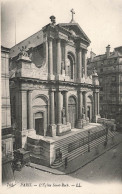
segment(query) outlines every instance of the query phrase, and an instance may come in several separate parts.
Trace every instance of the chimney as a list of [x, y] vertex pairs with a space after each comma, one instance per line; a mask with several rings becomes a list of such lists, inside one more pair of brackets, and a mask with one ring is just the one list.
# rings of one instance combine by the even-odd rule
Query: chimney
[[110, 55], [110, 46], [109, 44], [106, 48], [106, 53], [107, 59]]
[[90, 56], [91, 60], [92, 61], [96, 55], [93, 51], [92, 53], [92, 49], [90, 52]]

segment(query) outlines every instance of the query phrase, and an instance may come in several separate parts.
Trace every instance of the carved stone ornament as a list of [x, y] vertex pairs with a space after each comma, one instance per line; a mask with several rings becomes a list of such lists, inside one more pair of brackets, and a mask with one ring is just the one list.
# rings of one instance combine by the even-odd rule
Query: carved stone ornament
[[26, 46], [24, 47], [23, 45], [21, 50], [20, 48], [20, 51], [19, 56], [23, 56], [28, 57], [28, 54], [26, 50]]

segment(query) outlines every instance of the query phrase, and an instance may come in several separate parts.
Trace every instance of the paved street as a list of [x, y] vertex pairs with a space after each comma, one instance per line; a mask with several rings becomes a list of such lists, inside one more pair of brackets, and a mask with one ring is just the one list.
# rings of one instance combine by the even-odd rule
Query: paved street
[[40, 182], [44, 181], [49, 182], [59, 182], [63, 180], [64, 181], [71, 181], [73, 182], [78, 180], [88, 182], [90, 183], [113, 182], [113, 181], [122, 182], [122, 143], [119, 144], [119, 145], [108, 151], [96, 159], [77, 171], [69, 175], [56, 175], [46, 172], [40, 171], [42, 170], [37, 170], [33, 168], [29, 167], [24, 167], [21, 172], [15, 172], [15, 178], [17, 182]]
[[108, 151], [104, 154], [87, 165], [77, 171], [77, 172], [72, 174], [71, 176], [76, 178], [90, 182], [98, 183], [99, 182], [111, 182], [115, 181], [120, 182], [122, 183], [122, 144], [121, 142], [118, 146]]

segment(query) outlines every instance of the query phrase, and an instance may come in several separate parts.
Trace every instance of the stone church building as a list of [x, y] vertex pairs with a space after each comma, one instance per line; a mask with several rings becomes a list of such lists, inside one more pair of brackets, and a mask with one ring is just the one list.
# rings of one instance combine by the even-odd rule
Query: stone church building
[[[99, 87], [98, 76], [95, 70], [90, 77], [87, 76], [86, 55], [90, 40], [80, 26], [72, 19], [70, 23], [62, 23], [56, 24], [54, 16], [50, 16], [51, 22], [45, 26], [38, 32], [12, 47], [10, 51], [10, 89], [11, 95], [12, 117], [12, 124], [15, 130], [15, 137], [16, 148], [22, 147], [31, 150], [31, 160], [37, 163], [44, 164], [48, 166], [54, 163], [59, 153], [61, 152], [63, 160], [66, 156], [70, 158], [70, 146], [79, 139], [80, 141], [80, 136], [85, 129], [85, 127], [91, 127], [90, 122], [96, 122], [99, 115]], [[91, 128], [95, 128], [93, 124]]]

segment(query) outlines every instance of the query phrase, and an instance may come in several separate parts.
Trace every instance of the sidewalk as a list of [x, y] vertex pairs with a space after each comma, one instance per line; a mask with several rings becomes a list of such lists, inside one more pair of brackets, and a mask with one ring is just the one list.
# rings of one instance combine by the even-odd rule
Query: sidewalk
[[115, 147], [119, 144], [122, 143], [122, 134], [119, 134], [115, 136], [115, 143], [113, 144], [110, 143], [112, 142], [108, 142], [108, 144], [106, 148], [105, 149], [103, 145], [101, 145], [99, 146], [99, 150], [101, 150], [97, 153], [99, 154], [95, 154], [95, 149], [94, 147], [91, 151], [81, 155], [78, 157], [68, 162], [68, 165], [66, 169], [64, 165], [59, 168], [55, 169], [41, 165], [36, 164], [32, 163], [31, 162], [29, 167], [33, 168], [46, 172], [57, 175], [64, 175], [73, 173], [84, 166], [91, 162], [97, 158], [102, 155], [106, 152]]

